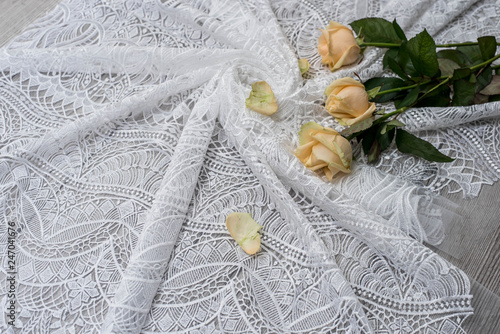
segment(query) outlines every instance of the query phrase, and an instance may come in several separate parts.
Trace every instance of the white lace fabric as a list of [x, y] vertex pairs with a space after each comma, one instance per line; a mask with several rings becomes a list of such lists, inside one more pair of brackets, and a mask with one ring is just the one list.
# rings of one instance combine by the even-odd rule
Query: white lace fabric
[[[322, 106], [324, 88], [334, 79], [356, 73], [363, 79], [383, 74], [380, 51], [368, 49], [360, 63], [333, 73], [321, 64], [316, 48], [319, 29], [332, 20], [345, 24], [368, 15], [396, 19], [411, 36], [425, 27], [440, 41], [466, 41], [487, 33], [500, 37], [498, 18], [500, 6], [496, 1], [391, 1], [297, 0], [129, 1], [67, 0], [16, 38], [0, 52], [0, 227], [2, 263], [7, 263], [7, 225], [13, 221], [17, 229], [17, 318], [14, 327], [0, 319], [0, 329], [8, 333], [462, 333], [462, 323], [472, 312], [469, 280], [464, 273], [429, 250], [422, 242], [437, 244], [444, 239], [443, 226], [456, 219], [453, 204], [436, 194], [440, 191], [463, 192], [464, 196], [476, 196], [482, 186], [499, 180], [499, 103], [467, 107], [415, 109], [404, 118], [406, 125], [457, 159], [449, 164], [430, 163], [394, 152], [386, 155], [375, 167], [358, 158], [352, 173], [330, 182], [305, 168], [293, 155], [300, 126], [309, 120], [337, 128]], [[262, 251], [248, 257], [231, 238], [224, 225], [227, 214], [248, 211], [262, 227]], [[280, 110], [270, 118], [244, 108], [252, 82], [266, 80], [274, 90]], [[7, 272], [3, 265], [0, 293], [3, 306], [8, 302]], [[302, 79], [296, 59], [307, 58], [312, 66]]]

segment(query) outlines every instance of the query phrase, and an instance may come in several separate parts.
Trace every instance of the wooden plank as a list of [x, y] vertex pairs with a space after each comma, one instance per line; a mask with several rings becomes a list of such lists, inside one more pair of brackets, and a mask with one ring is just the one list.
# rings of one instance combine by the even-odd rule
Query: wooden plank
[[458, 213], [463, 217], [463, 221], [452, 226], [449, 236], [438, 249], [433, 249], [441, 256], [463, 270], [471, 279], [473, 300], [472, 304], [475, 310], [474, 316], [470, 318], [463, 324], [468, 334], [496, 333], [500, 327], [500, 211], [500, 181], [491, 186], [483, 186], [478, 197], [470, 199], [464, 199], [461, 193], [442, 195], [459, 205]]
[[444, 247], [446, 251], [436, 250], [436, 252], [463, 270], [472, 278], [476, 280], [494, 293], [500, 295], [500, 183], [498, 182], [492, 186], [485, 185], [482, 188], [479, 196], [471, 199], [462, 199], [462, 193], [458, 193], [444, 196], [459, 205], [459, 213], [463, 218], [463, 222], [455, 226], [450, 232], [451, 240], [445, 241], [445, 244], [452, 242], [454, 244]]
[[54, 9], [61, 0], [26, 0], [20, 1], [4, 0], [0, 0], [0, 46], [2, 46], [9, 42], [11, 39], [19, 35], [23, 30], [26, 27], [37, 19], [46, 15], [50, 11]]

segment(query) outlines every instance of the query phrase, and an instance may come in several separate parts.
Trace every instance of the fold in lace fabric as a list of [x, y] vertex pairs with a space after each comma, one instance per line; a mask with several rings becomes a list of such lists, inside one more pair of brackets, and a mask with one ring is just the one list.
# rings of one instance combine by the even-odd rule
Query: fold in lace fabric
[[[494, 1], [362, 1], [248, 0], [118, 1], [64, 1], [51, 14], [38, 21], [0, 52], [0, 190], [2, 263], [6, 263], [7, 225], [13, 222], [17, 230], [17, 318], [14, 327], [0, 320], [2, 332], [14, 333], [463, 333], [462, 322], [472, 311], [467, 276], [425, 247], [422, 242], [437, 244], [443, 239], [443, 225], [455, 218], [452, 204], [436, 195], [437, 191], [463, 192], [464, 196], [477, 196], [481, 185], [499, 180], [499, 103], [464, 108], [418, 109], [405, 117], [409, 128], [439, 146], [444, 153], [458, 157], [453, 163], [440, 165], [393, 153], [374, 167], [358, 160], [352, 173], [331, 183], [304, 168], [293, 155], [300, 125], [313, 120], [334, 128], [334, 122], [321, 107], [323, 90], [333, 79], [356, 72], [362, 79], [383, 74], [380, 51], [367, 50], [361, 63], [331, 74], [321, 63], [315, 47], [321, 29], [332, 19], [345, 24], [368, 15], [395, 18], [412, 34], [425, 27], [441, 41], [463, 41], [476, 38], [472, 33], [500, 35], [498, 23], [499, 4]], [[233, 211], [249, 212], [263, 228], [262, 251], [248, 257], [233, 241], [224, 226], [226, 216]], [[274, 90], [280, 109], [270, 118], [244, 108], [252, 82], [266, 80]], [[303, 80], [296, 59], [307, 57], [313, 66]], [[1, 303], [7, 305], [6, 271], [2, 268]]]

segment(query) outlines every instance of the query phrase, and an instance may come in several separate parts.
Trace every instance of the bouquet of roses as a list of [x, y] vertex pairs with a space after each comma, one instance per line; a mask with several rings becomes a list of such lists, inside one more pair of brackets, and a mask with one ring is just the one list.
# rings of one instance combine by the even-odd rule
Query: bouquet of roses
[[[308, 123], [303, 126], [299, 134], [300, 145], [295, 154], [310, 170], [323, 170], [330, 180], [337, 172], [349, 172], [352, 153], [349, 141], [354, 139], [360, 144], [369, 162], [374, 162], [395, 139], [397, 150], [437, 162], [449, 162], [454, 160], [441, 153], [430, 143], [404, 130], [404, 125], [397, 117], [412, 107], [432, 107], [463, 106], [500, 100], [500, 66], [491, 65], [500, 55], [496, 54], [497, 42], [494, 36], [479, 37], [477, 41], [453, 44], [437, 45], [426, 30], [409, 39], [395, 20], [391, 22], [381, 18], [366, 18], [349, 23], [353, 30], [333, 21], [323, 30], [318, 42], [318, 50], [324, 64], [333, 71], [358, 60], [360, 54], [368, 47], [384, 48], [383, 66], [394, 75], [372, 78], [363, 83], [350, 77], [335, 80], [325, 90], [326, 99], [325, 108], [345, 129], [339, 133], [332, 129], [325, 128], [315, 123]], [[387, 113], [379, 104], [392, 102], [396, 110]]]
[[[353, 30], [341, 24], [332, 21], [322, 32], [318, 42], [318, 50], [323, 64], [328, 65], [331, 71], [356, 62], [366, 47], [376, 47], [385, 49], [383, 65], [393, 76], [371, 78], [363, 83], [350, 77], [340, 78], [331, 83], [325, 90], [326, 99], [325, 106], [327, 112], [346, 128], [341, 133], [312, 122], [303, 125], [299, 134], [299, 145], [295, 154], [306, 167], [314, 171], [322, 170], [330, 181], [338, 172], [349, 173], [352, 156], [351, 139], [360, 143], [369, 163], [373, 162], [395, 141], [397, 150], [436, 162], [452, 162], [452, 158], [443, 154], [430, 143], [404, 130], [405, 125], [397, 118], [412, 107], [431, 107], [464, 106], [500, 100], [500, 65], [492, 65], [500, 56], [496, 54], [497, 42], [494, 36], [484, 36], [473, 42], [438, 45], [426, 30], [409, 39], [395, 20], [391, 22], [381, 18], [365, 18], [349, 23]], [[246, 102], [248, 107], [267, 116], [279, 110], [271, 88], [265, 81], [253, 83], [250, 96]], [[304, 74], [310, 65], [306, 59], [299, 59], [299, 69]], [[395, 111], [387, 112], [379, 104], [393, 102]]]
[[[462, 43], [437, 45], [426, 30], [409, 39], [395, 20], [391, 22], [381, 18], [365, 18], [350, 23], [351, 28], [332, 21], [322, 32], [318, 42], [318, 50], [323, 64], [328, 65], [331, 71], [356, 62], [366, 47], [384, 48], [383, 67], [393, 75], [371, 78], [363, 83], [348, 76], [335, 80], [325, 90], [326, 99], [325, 110], [346, 128], [339, 133], [333, 129], [324, 127], [314, 122], [304, 123], [299, 133], [299, 145], [294, 154], [309, 170], [322, 171], [330, 181], [337, 173], [349, 173], [353, 155], [350, 141], [355, 140], [360, 144], [369, 162], [373, 162], [395, 141], [397, 150], [436, 162], [452, 162], [452, 158], [443, 154], [430, 143], [404, 130], [405, 125], [397, 118], [412, 107], [433, 107], [464, 106], [495, 101], [500, 101], [500, 65], [492, 65], [500, 56], [496, 54], [497, 42], [494, 36], [479, 37], [477, 41]], [[260, 248], [259, 225], [246, 213], [235, 213], [227, 217], [226, 224], [233, 237], [248, 254], [253, 254]], [[245, 106], [264, 115], [270, 116], [279, 109], [272, 89], [264, 80], [253, 84]], [[299, 59], [298, 64], [302, 75], [309, 70], [309, 64], [306, 59]], [[382, 103], [393, 103], [395, 110], [388, 112], [382, 107]]]

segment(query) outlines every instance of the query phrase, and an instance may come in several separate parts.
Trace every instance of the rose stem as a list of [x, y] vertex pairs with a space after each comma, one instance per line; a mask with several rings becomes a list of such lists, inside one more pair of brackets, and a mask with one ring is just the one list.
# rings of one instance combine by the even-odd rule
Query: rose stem
[[[384, 95], [389, 93], [398, 92], [405, 90], [411, 89], [416, 87], [419, 85], [423, 85], [432, 82], [432, 80], [427, 80], [422, 82], [407, 86], [381, 91], [375, 95], [378, 96]], [[484, 62], [474, 66], [470, 67], [470, 70], [473, 72], [486, 66], [490, 64], [494, 61], [500, 58], [500, 53], [492, 58]], [[440, 77], [436, 79], [439, 80], [445, 79], [445, 81], [441, 82], [437, 87], [442, 84], [449, 81], [452, 77], [444, 76]], [[495, 69], [500, 68], [500, 64], [492, 67], [492, 69]]]
[[[361, 47], [369, 46], [385, 48], [396, 48], [401, 46], [401, 43], [388, 43], [368, 42], [357, 43]], [[443, 48], [461, 46], [471, 46], [478, 45], [478, 42], [465, 42], [461, 43], [457, 43], [441, 44], [436, 44], [437, 49], [438, 48]], [[496, 43], [497, 46], [500, 46], [500, 43]]]

